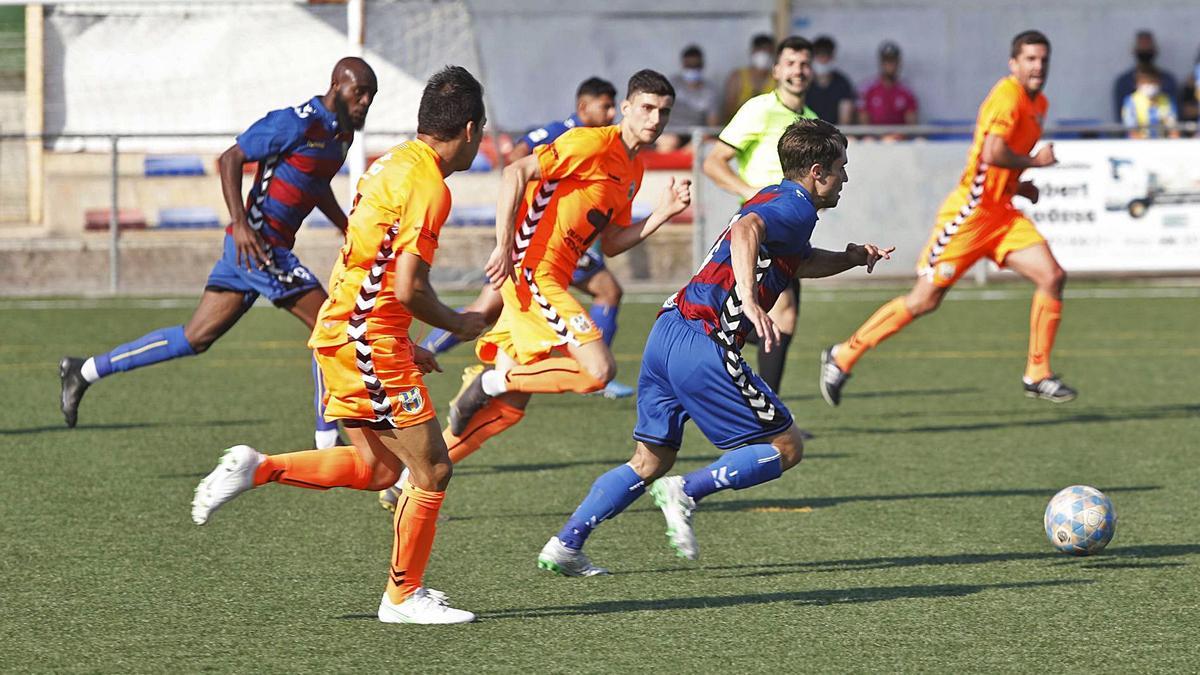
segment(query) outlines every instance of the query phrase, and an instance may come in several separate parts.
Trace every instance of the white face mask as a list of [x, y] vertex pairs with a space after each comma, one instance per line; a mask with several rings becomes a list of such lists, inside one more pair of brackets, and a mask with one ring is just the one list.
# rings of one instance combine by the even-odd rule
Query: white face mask
[[823, 62], [815, 60], [812, 63], [812, 70], [816, 76], [824, 76], [832, 73], [834, 69], [834, 61]]
[[771, 68], [774, 62], [774, 59], [771, 53], [763, 51], [756, 51], [751, 54], [750, 62], [753, 68], [760, 70], [766, 70]]
[[695, 84], [701, 82], [703, 78], [703, 73], [701, 69], [697, 68], [686, 68], [681, 71], [681, 76], [684, 81], [689, 84]]
[[1138, 91], [1144, 96], [1148, 98], [1155, 98], [1160, 92], [1160, 86], [1156, 84], [1143, 84], [1138, 86]]

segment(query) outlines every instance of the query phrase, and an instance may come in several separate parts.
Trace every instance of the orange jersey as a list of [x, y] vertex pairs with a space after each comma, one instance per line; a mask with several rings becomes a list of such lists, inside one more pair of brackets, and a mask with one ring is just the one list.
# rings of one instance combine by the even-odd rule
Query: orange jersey
[[1009, 148], [1018, 155], [1028, 155], [1040, 138], [1043, 120], [1049, 103], [1041, 92], [1032, 100], [1015, 78], [1010, 76], [1002, 79], [994, 86], [980, 107], [973, 142], [968, 155], [967, 165], [962, 175], [958, 189], [979, 200], [983, 206], [1009, 202], [1017, 191], [1021, 170], [989, 166], [980, 159], [985, 138], [990, 134], [1002, 137]]
[[330, 278], [328, 298], [321, 308], [309, 345], [314, 348], [340, 345], [353, 341], [367, 341], [391, 337], [407, 339], [413, 315], [394, 295], [395, 258], [405, 253], [417, 255], [426, 263], [432, 265], [440, 231], [451, 209], [451, 195], [438, 166], [438, 156], [430, 146], [418, 139], [394, 147], [374, 162], [360, 179], [344, 243]]
[[577, 127], [563, 134], [552, 143], [535, 148], [542, 180], [529, 184], [517, 215], [518, 226], [515, 241], [515, 250], [521, 266], [536, 271], [549, 272], [564, 288], [568, 285], [581, 255], [606, 226], [628, 227], [631, 223], [632, 202], [643, 177], [643, 164], [639, 157], [630, 158], [621, 138], [618, 125], [598, 128]]

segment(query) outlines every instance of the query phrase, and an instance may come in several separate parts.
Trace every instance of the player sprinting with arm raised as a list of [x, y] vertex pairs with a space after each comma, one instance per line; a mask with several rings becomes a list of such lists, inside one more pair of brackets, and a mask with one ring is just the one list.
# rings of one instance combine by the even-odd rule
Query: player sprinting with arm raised
[[675, 93], [669, 82], [659, 73], [645, 69], [631, 77], [619, 125], [600, 128], [576, 128], [504, 169], [497, 211], [497, 246], [485, 267], [490, 279], [501, 291], [505, 305], [496, 326], [478, 340], [476, 348], [482, 362], [495, 365], [476, 378], [451, 402], [450, 423], [444, 438], [456, 463], [480, 447], [486, 440], [520, 421], [532, 393], [589, 392], [601, 390], [615, 375], [615, 361], [598, 328], [567, 290], [578, 259], [597, 237], [606, 255], [616, 255], [637, 245], [690, 203], [690, 182], [672, 180], [648, 219], [631, 223], [632, 202], [644, 173], [638, 150], [654, 142], [666, 126]]
[[1025, 168], [1050, 166], [1056, 162], [1052, 144], [1047, 144], [1034, 154], [1030, 154], [1039, 139], [1048, 102], [1042, 91], [1049, 71], [1050, 43], [1038, 30], [1019, 33], [1012, 41], [1009, 63], [1010, 74], [995, 85], [979, 109], [977, 125], [967, 164], [959, 185], [942, 204], [930, 239], [917, 262], [918, 279], [910, 292], [882, 306], [845, 341], [823, 351], [819, 385], [824, 399], [834, 407], [840, 403], [841, 391], [855, 364], [866, 352], [907, 326], [913, 319], [936, 310], [949, 289], [974, 264], [985, 256], [1036, 284], [1031, 311], [1029, 348], [1023, 382], [1026, 396], [1058, 402], [1070, 401], [1078, 395], [1050, 369], [1050, 355], [1061, 318], [1063, 288], [1067, 277], [1034, 224], [1010, 202], [1018, 193], [1036, 203], [1038, 194], [1033, 182], [1019, 180]]
[[331, 277], [331, 296], [322, 306], [310, 341], [328, 388], [325, 411], [330, 418], [342, 420], [353, 446], [266, 456], [245, 445], [229, 449], [215, 470], [198, 485], [192, 505], [193, 522], [204, 525], [218, 508], [242, 492], [269, 482], [321, 490], [338, 487], [377, 491], [394, 483], [403, 467], [410, 471], [394, 519], [394, 538], [387, 585], [377, 613], [381, 622], [456, 623], [474, 620], [473, 614], [448, 607], [442, 594], [425, 590], [421, 583], [434, 538], [437, 515], [453, 470], [422, 375], [439, 368], [431, 353], [410, 343], [409, 330], [413, 317], [471, 340], [487, 326], [479, 313], [457, 313], [439, 301], [428, 280], [440, 232], [452, 205], [444, 177], [469, 167], [480, 145], [485, 118], [481, 85], [463, 68], [450, 66], [434, 75], [427, 84], [419, 108], [417, 139], [397, 146], [374, 162], [360, 180], [346, 238]]
[[[744, 489], [776, 478], [800, 462], [804, 443], [786, 406], [739, 354], [748, 331], [755, 330], [767, 348], [780, 338], [768, 312], [795, 277], [825, 277], [865, 264], [870, 272], [877, 260], [888, 257], [892, 249], [850, 244], [843, 253], [813, 249], [809, 241], [817, 220], [817, 209], [836, 207], [846, 176], [846, 139], [832, 124], [819, 120], [798, 120], [787, 129], [778, 142], [785, 180], [763, 189], [748, 200], [716, 242], [694, 278], [666, 302], [646, 340], [638, 386], [636, 446], [632, 460], [601, 475], [560, 532], [549, 540], [538, 556], [538, 567], [569, 576], [590, 576], [607, 572], [591, 563], [581, 549], [594, 528], [619, 514], [644, 493], [646, 484], [667, 518], [669, 540], [680, 556], [693, 559], [699, 556], [690, 516], [700, 500], [722, 489]], [[688, 418], [724, 453], [715, 463], [683, 476], [663, 477], [675, 463]]]
[[[576, 112], [564, 120], [551, 123], [531, 131], [517, 141], [509, 157], [510, 162], [529, 155], [538, 147], [553, 142], [564, 133], [576, 127], [598, 127], [612, 125], [616, 111], [616, 91], [612, 84], [600, 78], [592, 77], [580, 84], [576, 96]], [[617, 317], [623, 291], [615, 276], [607, 269], [600, 242], [596, 241], [579, 259], [570, 284], [593, 297], [589, 315], [610, 348], [617, 329]], [[498, 318], [503, 304], [499, 291], [489, 284], [485, 286], [478, 297], [463, 309], [481, 312], [493, 322]], [[422, 346], [439, 355], [460, 343], [452, 335], [440, 329], [433, 329], [422, 342]], [[634, 394], [633, 388], [613, 380], [604, 387], [603, 394], [609, 398], [624, 398]], [[464, 370], [464, 384], [479, 374], [481, 366], [471, 366]]]
[[[210, 272], [201, 300], [187, 324], [155, 330], [134, 341], [84, 360], [66, 356], [60, 363], [61, 405], [68, 427], [75, 427], [80, 401], [90, 385], [107, 376], [177, 358], [203, 353], [238, 321], [260, 295], [299, 318], [311, 331], [318, 311], [327, 296], [319, 282], [291, 251], [297, 231], [313, 208], [319, 208], [343, 232], [347, 222], [330, 188], [330, 181], [342, 166], [355, 131], [362, 128], [377, 89], [376, 75], [364, 60], [349, 56], [336, 62], [328, 91], [294, 107], [272, 111], [241, 134], [219, 159], [219, 172], [231, 222], [225, 234], [223, 255]], [[337, 425], [325, 421], [318, 403], [316, 441], [319, 448], [336, 443]], [[247, 162], [258, 162], [258, 173], [245, 204], [242, 200], [242, 171]], [[320, 392], [320, 379], [314, 369], [315, 387]]]

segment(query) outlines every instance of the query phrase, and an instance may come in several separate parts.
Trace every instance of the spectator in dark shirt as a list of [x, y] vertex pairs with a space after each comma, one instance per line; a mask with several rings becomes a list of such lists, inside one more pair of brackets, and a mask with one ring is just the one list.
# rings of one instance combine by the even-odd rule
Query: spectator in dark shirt
[[863, 90], [859, 103], [859, 120], [861, 124], [880, 125], [911, 125], [917, 122], [918, 103], [915, 95], [899, 81], [901, 54], [899, 47], [894, 42], [886, 41], [879, 46], [879, 77]]
[[[1135, 66], [1124, 72], [1116, 78], [1113, 88], [1113, 113], [1115, 121], [1122, 122], [1122, 107], [1127, 97], [1136, 90], [1136, 72], [1138, 66], [1156, 67], [1155, 62], [1158, 52], [1155, 38], [1152, 32], [1148, 30], [1139, 30], [1136, 35], [1133, 51], [1136, 62]], [[1161, 85], [1162, 91], [1175, 103], [1178, 89], [1175, 78], [1165, 71], [1158, 69], [1161, 76]]]
[[697, 45], [690, 45], [684, 49], [681, 55], [681, 71], [671, 78], [676, 94], [670, 120], [666, 130], [659, 139], [655, 147], [662, 153], [681, 149], [687, 146], [691, 139], [690, 130], [695, 126], [717, 126], [721, 93], [704, 75], [704, 54]]
[[806, 103], [821, 119], [840, 126], [854, 123], [857, 94], [850, 80], [840, 71], [835, 68], [835, 59], [836, 45], [830, 36], [820, 36], [814, 40], [812, 69], [814, 74], [814, 79], [808, 90]]

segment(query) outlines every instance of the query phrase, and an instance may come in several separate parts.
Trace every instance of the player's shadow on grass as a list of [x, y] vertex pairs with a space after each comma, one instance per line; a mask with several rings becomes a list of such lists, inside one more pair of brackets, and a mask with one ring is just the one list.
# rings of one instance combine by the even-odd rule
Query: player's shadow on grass
[[[587, 466], [610, 467], [618, 466], [628, 461], [629, 457], [626, 455], [619, 458], [599, 459], [591, 459], [556, 462], [506, 464], [476, 464], [466, 463], [455, 467], [455, 476], [470, 476], [547, 471]], [[829, 452], [805, 452], [805, 461], [822, 461], [832, 459], [840, 459], [853, 456], [853, 453]], [[719, 454], [683, 457], [686, 461], [700, 463], [709, 463], [719, 459]]]
[[272, 421], [267, 419], [248, 419], [226, 420], [190, 421], [136, 422], [114, 423], [81, 423], [74, 429], [69, 428], [62, 424], [12, 429], [0, 428], [0, 436], [50, 432], [72, 432], [77, 433], [89, 431], [126, 431], [138, 429], [146, 429], [170, 427], [175, 428], [202, 428], [258, 425]]
[[[1103, 423], [1150, 420], [1184, 419], [1200, 417], [1200, 404], [1181, 404], [1176, 405], [1114, 408], [1087, 410], [1040, 419], [1029, 419], [1030, 411], [1020, 411], [1015, 420], [975, 422], [977, 423], [919, 425], [887, 428], [876, 425], [868, 427], [832, 427], [830, 433], [887, 434], [929, 433], [1006, 430], [1016, 427], [1039, 427], [1078, 424]], [[993, 416], [992, 411], [979, 411], [971, 414], [981, 416]]]
[[[882, 398], [905, 397], [940, 396], [978, 393], [984, 390], [977, 387], [958, 387], [953, 388], [906, 389], [859, 392], [853, 392], [853, 398]], [[818, 400], [822, 397], [818, 394], [807, 395], [792, 394], [780, 396], [783, 401]]]
[[[833, 507], [852, 502], [880, 502], [934, 499], [978, 498], [983, 497], [1048, 497], [1054, 495], [1059, 488], [1048, 487], [1040, 488], [1005, 489], [989, 490], [869, 495], [855, 495], [790, 499], [716, 499], [704, 502], [704, 511], [788, 511], [809, 508], [813, 509]], [[1159, 490], [1162, 486], [1105, 486], [1104, 493], [1137, 492]]]
[[819, 572], [840, 572], [935, 566], [970, 565], [1018, 561], [1051, 561], [1058, 565], [1078, 565], [1090, 569], [1133, 569], [1182, 566], [1186, 563], [1150, 562], [1138, 562], [1143, 559], [1155, 559], [1200, 554], [1200, 545], [1183, 544], [1179, 545], [1153, 545], [1109, 548], [1099, 554], [1087, 557], [1072, 557], [1053, 551], [954, 554], [942, 556], [914, 556], [791, 562], [720, 566], [708, 566], [703, 569], [714, 571], [753, 570], [734, 574], [717, 574], [718, 578], [764, 577]]
[[797, 591], [719, 596], [604, 601], [560, 606], [521, 608], [481, 613], [483, 619], [535, 618], [596, 615], [642, 611], [722, 608], [786, 602], [802, 606], [819, 606], [881, 602], [904, 599], [946, 598], [963, 597], [991, 590], [1011, 590], [1092, 584], [1095, 580], [1049, 580], [1039, 581], [987, 584], [958, 584], [895, 586]]

